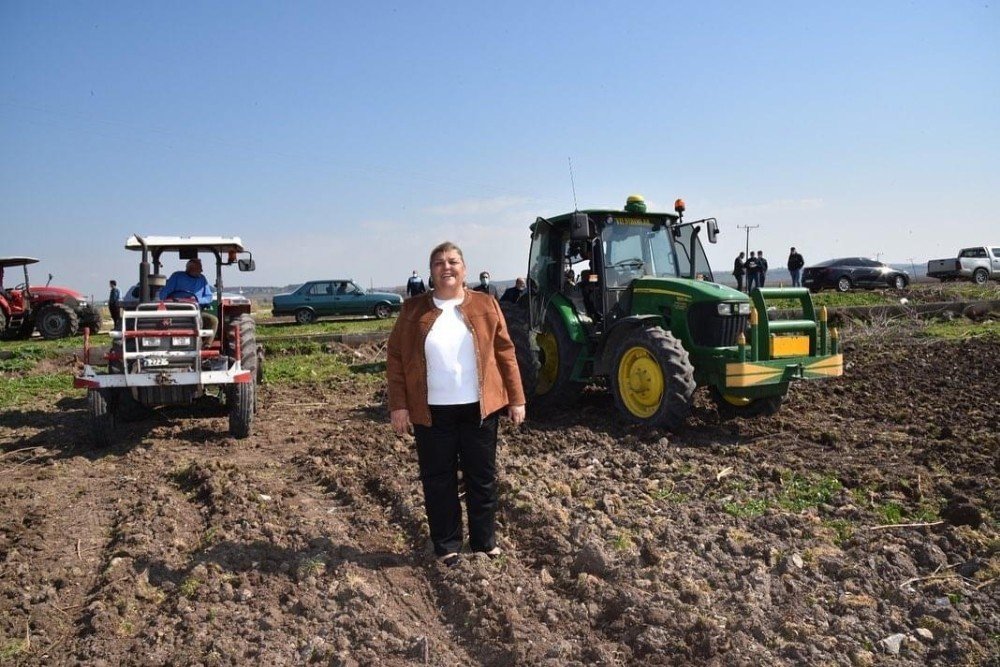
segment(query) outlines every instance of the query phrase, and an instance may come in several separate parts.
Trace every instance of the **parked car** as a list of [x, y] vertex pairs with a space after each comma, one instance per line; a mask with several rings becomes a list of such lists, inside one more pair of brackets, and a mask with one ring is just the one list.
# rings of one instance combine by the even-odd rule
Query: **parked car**
[[980, 285], [984, 285], [991, 278], [1000, 281], [1000, 247], [994, 246], [981, 246], [961, 249], [957, 258], [929, 260], [927, 275], [944, 281], [965, 280], [971, 280]]
[[367, 292], [349, 279], [310, 280], [290, 294], [279, 294], [274, 297], [272, 312], [274, 316], [293, 315], [297, 323], [302, 324], [310, 323], [323, 316], [337, 315], [374, 316], [380, 319], [386, 318], [400, 311], [402, 304], [402, 298], [399, 294], [383, 292]]
[[865, 288], [869, 289], [885, 287], [897, 289], [905, 289], [910, 281], [909, 273], [894, 268], [882, 262], [860, 257], [849, 257], [830, 260], [805, 268], [802, 277], [802, 284], [813, 292], [817, 292], [827, 288], [835, 289], [840, 292], [845, 292], [855, 288]]

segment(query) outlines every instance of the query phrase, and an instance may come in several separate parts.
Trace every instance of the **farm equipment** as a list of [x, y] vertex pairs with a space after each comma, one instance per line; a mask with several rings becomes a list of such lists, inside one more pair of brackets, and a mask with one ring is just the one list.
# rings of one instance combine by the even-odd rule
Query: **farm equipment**
[[[240, 439], [250, 436], [257, 405], [257, 387], [263, 378], [263, 349], [256, 342], [255, 326], [247, 299], [234, 299], [223, 294], [222, 267], [237, 264], [239, 271], [254, 271], [254, 261], [239, 237], [140, 237], [136, 234], [127, 240], [125, 248], [141, 252], [138, 303], [128, 304], [122, 314], [122, 329], [111, 331], [112, 347], [102, 356], [90, 348], [89, 335], [84, 340], [84, 371], [74, 380], [75, 387], [88, 389], [88, 402], [95, 439], [105, 445], [112, 443], [118, 420], [136, 416], [150, 407], [191, 403], [207, 394], [215, 394], [228, 408], [230, 434]], [[165, 253], [176, 253], [181, 260], [197, 259], [200, 253], [215, 258], [214, 301], [208, 307], [183, 299], [163, 301], [150, 295], [166, 282], [161, 272]]]
[[[681, 427], [691, 410], [694, 391], [706, 386], [723, 417], [771, 414], [779, 409], [792, 380], [842, 376], [843, 364], [835, 329], [828, 329], [825, 310], [815, 311], [809, 292], [803, 288], [756, 288], [748, 295], [715, 282], [700, 236], [703, 227], [710, 242], [715, 244], [719, 226], [714, 218], [685, 223], [683, 200], [677, 200], [674, 214], [647, 212], [643, 198], [631, 196], [624, 210], [582, 210], [547, 219], [539, 217], [532, 225], [527, 292], [516, 304], [502, 304], [515, 347], [530, 410], [571, 403], [587, 384], [608, 379], [617, 407], [629, 422], [670, 429]], [[770, 302], [795, 303], [802, 314], [795, 320], [768, 320]]]
[[86, 328], [95, 333], [100, 329], [101, 316], [82, 293], [68, 288], [46, 285], [42, 287], [31, 286], [27, 265], [38, 263], [38, 259], [27, 257], [2, 257], [0, 261], [0, 278], [4, 269], [12, 267], [23, 267], [24, 280], [13, 288], [0, 290], [0, 339], [28, 339], [36, 329], [44, 339], [57, 339], [74, 335]]

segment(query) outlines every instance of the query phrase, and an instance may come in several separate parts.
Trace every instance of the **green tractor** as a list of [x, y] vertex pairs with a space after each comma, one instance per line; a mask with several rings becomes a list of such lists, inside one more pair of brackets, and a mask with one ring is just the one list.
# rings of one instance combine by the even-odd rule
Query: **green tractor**
[[[690, 413], [696, 388], [706, 386], [724, 417], [774, 414], [780, 407], [792, 380], [841, 376], [844, 370], [835, 329], [828, 329], [825, 309], [816, 312], [807, 288], [757, 288], [749, 295], [715, 282], [701, 239], [702, 229], [713, 244], [719, 232], [715, 218], [684, 222], [684, 202], [677, 199], [674, 213], [649, 213], [641, 196], [631, 196], [624, 210], [582, 210], [547, 219], [539, 218], [532, 224], [527, 293], [515, 304], [502, 304], [514, 345], [531, 411], [570, 404], [587, 384], [608, 379], [617, 407], [630, 422], [667, 429], [679, 428]], [[768, 298], [802, 312], [796, 319], [768, 320]]]

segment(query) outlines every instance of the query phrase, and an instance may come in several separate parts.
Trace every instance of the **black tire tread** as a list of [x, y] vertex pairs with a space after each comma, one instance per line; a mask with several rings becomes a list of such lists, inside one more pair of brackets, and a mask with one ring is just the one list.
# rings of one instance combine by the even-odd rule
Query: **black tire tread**
[[[612, 391], [616, 405], [629, 422], [675, 430], [681, 427], [691, 413], [694, 393], [697, 386], [694, 377], [694, 369], [688, 353], [678, 339], [660, 327], [650, 327], [636, 330], [625, 337], [615, 354], [615, 360], [611, 376]], [[645, 347], [659, 363], [664, 382], [664, 390], [660, 405], [655, 414], [648, 418], [637, 417], [628, 410], [622, 397], [618, 376], [618, 370], [622, 357], [627, 350], [637, 346]]]

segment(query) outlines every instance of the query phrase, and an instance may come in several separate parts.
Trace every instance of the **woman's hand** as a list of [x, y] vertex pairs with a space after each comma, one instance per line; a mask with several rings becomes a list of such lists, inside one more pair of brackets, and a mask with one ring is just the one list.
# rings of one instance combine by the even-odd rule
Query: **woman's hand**
[[509, 405], [507, 410], [508, 416], [516, 427], [524, 422], [526, 414], [525, 405]]
[[391, 411], [391, 422], [394, 429], [398, 435], [412, 434], [413, 430], [412, 424], [410, 421], [408, 409], [399, 409]]

